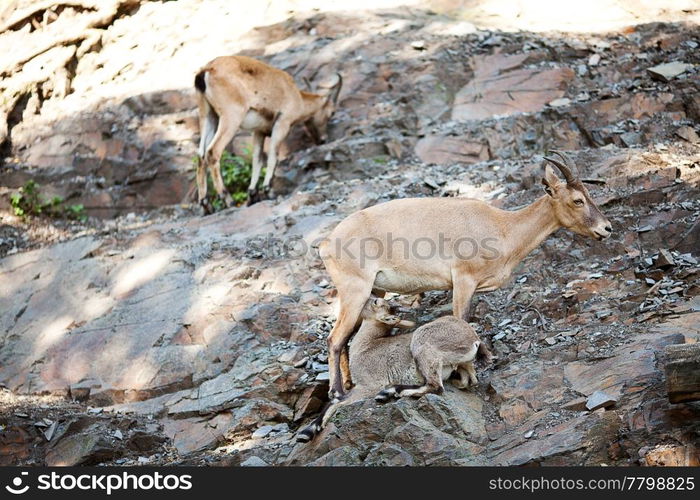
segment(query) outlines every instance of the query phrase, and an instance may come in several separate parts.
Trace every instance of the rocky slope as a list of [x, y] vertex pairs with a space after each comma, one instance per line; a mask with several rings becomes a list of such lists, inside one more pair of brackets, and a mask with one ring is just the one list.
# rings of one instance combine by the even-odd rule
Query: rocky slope
[[[0, 306], [1, 458], [3, 463], [166, 463], [359, 465], [698, 464], [698, 403], [671, 405], [666, 399], [661, 354], [665, 345], [697, 341], [700, 330], [700, 249], [699, 36], [694, 23], [644, 24], [605, 34], [511, 32], [479, 29], [467, 22], [415, 8], [299, 15], [225, 41], [217, 27], [209, 34], [198, 23], [199, 3], [115, 1], [45, 9], [3, 26], [0, 45], [32, 40], [5, 58], [2, 85], [8, 128], [1, 185], [7, 194], [34, 178], [50, 191], [86, 205], [93, 218], [87, 223], [23, 222], [3, 211], [0, 229]], [[362, 400], [341, 410], [321, 436], [309, 445], [295, 445], [292, 434], [321, 407], [327, 390], [325, 338], [333, 323], [335, 292], [313, 247], [345, 215], [375, 203], [408, 196], [471, 196], [508, 208], [520, 207], [539, 196], [541, 154], [550, 147], [572, 151], [584, 177], [599, 181], [590, 191], [614, 226], [613, 238], [599, 244], [560, 230], [524, 261], [508, 287], [480, 296], [473, 309], [474, 324], [500, 357], [495, 367], [481, 367], [479, 388], [384, 405]], [[197, 133], [190, 76], [212, 53], [246, 52], [312, 81], [339, 70], [345, 82], [328, 144], [308, 148], [300, 131], [290, 138], [287, 157], [275, 180], [279, 199], [201, 217], [186, 202]], [[451, 311], [449, 293], [429, 293], [416, 314], [419, 324]], [[193, 28], [186, 44], [180, 36], [185, 24]], [[672, 61], [683, 65], [649, 70]]]

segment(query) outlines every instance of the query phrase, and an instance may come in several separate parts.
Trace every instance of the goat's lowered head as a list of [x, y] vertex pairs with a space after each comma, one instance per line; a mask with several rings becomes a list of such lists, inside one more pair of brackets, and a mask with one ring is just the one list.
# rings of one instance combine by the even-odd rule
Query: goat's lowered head
[[366, 303], [363, 309], [361, 317], [365, 321], [375, 321], [387, 325], [400, 328], [413, 328], [416, 324], [412, 321], [403, 319], [399, 316], [395, 314], [397, 307], [389, 301], [382, 298], [375, 297], [371, 297]]
[[601, 212], [592, 199], [578, 175], [576, 166], [568, 155], [557, 151], [550, 151], [559, 157], [544, 156], [544, 159], [556, 166], [564, 177], [565, 181], [561, 181], [550, 165], [546, 166], [545, 175], [542, 181], [545, 191], [552, 199], [555, 214], [561, 226], [571, 230], [575, 233], [601, 240], [610, 236], [612, 229], [610, 222]]
[[320, 83], [317, 89], [317, 93], [323, 96], [322, 104], [305, 123], [306, 128], [309, 133], [315, 142], [319, 144], [327, 139], [327, 129], [328, 123], [335, 111], [342, 84], [342, 76], [337, 72], [331, 79]]

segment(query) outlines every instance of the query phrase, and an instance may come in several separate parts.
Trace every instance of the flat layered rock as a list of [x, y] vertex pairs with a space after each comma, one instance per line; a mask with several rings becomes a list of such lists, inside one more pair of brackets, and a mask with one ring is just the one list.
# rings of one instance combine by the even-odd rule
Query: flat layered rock
[[570, 68], [536, 69], [516, 69], [523, 65], [528, 57], [527, 53], [507, 56], [501, 55], [475, 57], [474, 65], [475, 69], [474, 79], [460, 90], [455, 97], [452, 120], [478, 120], [527, 112], [535, 112], [542, 109], [549, 103], [564, 96], [568, 83], [574, 78], [574, 72]]

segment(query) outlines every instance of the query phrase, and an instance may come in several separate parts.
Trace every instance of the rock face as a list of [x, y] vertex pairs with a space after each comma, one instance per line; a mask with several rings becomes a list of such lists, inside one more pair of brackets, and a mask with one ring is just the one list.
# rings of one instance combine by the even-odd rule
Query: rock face
[[[6, 193], [35, 178], [48, 191], [85, 204], [96, 217], [86, 223], [56, 228], [39, 218], [27, 224], [3, 211], [0, 231], [0, 406], [0, 464], [54, 464], [409, 465], [499, 465], [698, 464], [698, 405], [669, 403], [659, 354], [669, 345], [698, 341], [700, 145], [692, 140], [698, 113], [696, 65], [666, 82], [653, 79], [645, 70], [676, 59], [698, 65], [695, 31], [685, 25], [641, 26], [626, 34], [554, 36], [481, 30], [422, 10], [299, 15], [234, 38], [217, 15], [205, 38], [197, 22], [216, 8], [187, 1], [159, 3], [115, 0], [36, 10], [26, 1], [0, 34], [0, 46], [31, 39], [20, 51], [5, 51], [9, 72], [0, 74], [8, 126], [1, 182]], [[599, 205], [614, 226], [612, 239], [598, 243], [560, 230], [517, 268], [513, 282], [474, 301], [472, 322], [500, 358], [494, 367], [480, 367], [477, 388], [382, 405], [368, 399], [345, 405], [311, 444], [295, 444], [293, 437], [324, 405], [328, 387], [325, 339], [334, 322], [336, 292], [317, 254], [317, 243], [346, 215], [379, 202], [414, 196], [470, 196], [513, 210], [541, 196], [539, 154], [554, 148], [570, 150]], [[179, 204], [192, 186], [190, 166], [198, 131], [190, 78], [211, 46], [251, 54], [312, 82], [338, 70], [346, 82], [327, 143], [310, 147], [300, 131], [292, 136], [276, 181], [284, 197], [203, 217]], [[419, 324], [451, 312], [449, 293], [428, 292], [414, 315]], [[192, 24], [191, 41], [181, 44], [181, 26]], [[148, 41], [134, 47], [131, 34], [148, 32]], [[35, 400], [41, 393], [55, 399], [49, 410]]]
[[523, 69], [522, 65], [530, 58], [530, 54], [517, 54], [505, 56], [498, 54], [478, 58], [473, 62], [474, 78], [456, 94], [452, 114], [453, 120], [480, 120], [498, 116], [507, 116], [525, 112], [536, 112], [542, 110], [546, 104], [565, 95], [568, 82], [574, 78], [574, 72], [569, 68], [543, 69]]

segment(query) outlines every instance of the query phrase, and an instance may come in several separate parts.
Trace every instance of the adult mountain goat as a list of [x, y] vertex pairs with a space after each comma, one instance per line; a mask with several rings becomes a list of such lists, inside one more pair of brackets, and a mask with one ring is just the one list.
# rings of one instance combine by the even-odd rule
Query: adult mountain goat
[[229, 207], [234, 203], [226, 189], [220, 171], [219, 161], [226, 146], [240, 129], [253, 132], [252, 176], [248, 192], [250, 203], [257, 195], [257, 187], [263, 163], [263, 148], [265, 137], [270, 137], [266, 171], [262, 189], [267, 193], [276, 167], [280, 146], [289, 133], [292, 126], [298, 123], [304, 123], [308, 132], [318, 142], [325, 138], [327, 123], [334, 112], [342, 82], [341, 75], [335, 74], [333, 81], [323, 84], [318, 93], [305, 92], [298, 88], [288, 73], [251, 58], [243, 56], [223, 56], [210, 61], [197, 74], [194, 82], [197, 93], [200, 128], [199, 162], [196, 176], [199, 202], [208, 212], [206, 172], [211, 172], [215, 189]]
[[330, 373], [330, 397], [341, 398], [352, 384], [345, 347], [358, 323], [363, 307], [372, 293], [381, 297], [386, 292], [413, 294], [431, 290], [453, 290], [453, 315], [466, 319], [473, 293], [496, 290], [507, 281], [514, 268], [551, 233], [563, 227], [579, 234], [602, 240], [612, 233], [611, 225], [592, 200], [586, 188], [575, 173], [575, 165], [564, 153], [554, 152], [559, 158], [545, 157], [547, 161], [556, 166], [564, 177], [562, 182], [548, 164], [542, 180], [546, 194], [528, 206], [517, 211], [505, 211], [479, 200], [459, 198], [416, 198], [395, 200], [370, 207], [352, 214], [342, 221], [319, 247], [321, 257], [337, 289], [340, 308], [337, 320], [328, 338]]

